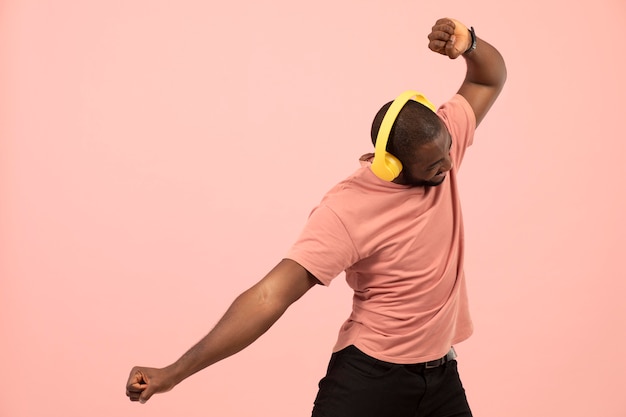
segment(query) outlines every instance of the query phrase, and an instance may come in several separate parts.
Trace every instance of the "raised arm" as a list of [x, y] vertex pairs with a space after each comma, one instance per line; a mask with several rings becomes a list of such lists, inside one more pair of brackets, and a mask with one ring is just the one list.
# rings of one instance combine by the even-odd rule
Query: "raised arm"
[[153, 394], [167, 392], [183, 380], [195, 373], [218, 361], [234, 354], [245, 348], [263, 334], [275, 323], [291, 304], [297, 300], [318, 282], [308, 271], [294, 261], [284, 259], [258, 283], [237, 297], [225, 314], [213, 329], [201, 340], [174, 363], [164, 368], [133, 367], [126, 385], [126, 393], [130, 400], [145, 403]]
[[487, 42], [477, 37], [475, 49], [471, 49], [473, 39], [467, 27], [459, 21], [448, 18], [438, 19], [429, 35], [429, 48], [433, 51], [447, 56], [451, 59], [455, 59], [461, 56], [465, 59], [467, 66], [466, 76], [458, 92], [469, 102], [475, 114], [477, 125], [481, 122], [498, 96], [506, 80], [507, 73], [504, 61], [499, 51]]

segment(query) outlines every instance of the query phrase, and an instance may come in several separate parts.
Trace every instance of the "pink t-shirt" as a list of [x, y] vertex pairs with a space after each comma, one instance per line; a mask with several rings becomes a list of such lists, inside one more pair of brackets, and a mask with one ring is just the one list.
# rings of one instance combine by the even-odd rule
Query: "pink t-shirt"
[[354, 290], [353, 311], [340, 330], [334, 352], [352, 344], [370, 356], [392, 363], [420, 363], [445, 356], [451, 346], [468, 338], [472, 332], [472, 323], [469, 315], [463, 265], [464, 248], [462, 215], [457, 187], [457, 175], [465, 150], [472, 142], [476, 123], [472, 109], [462, 96], [456, 95], [437, 111], [453, 138], [451, 153], [453, 167], [442, 184], [436, 187], [410, 187], [385, 181], [375, 176], [367, 164], [330, 190], [310, 216], [302, 234], [285, 257], [300, 264], [326, 286], [344, 270], [348, 285]]

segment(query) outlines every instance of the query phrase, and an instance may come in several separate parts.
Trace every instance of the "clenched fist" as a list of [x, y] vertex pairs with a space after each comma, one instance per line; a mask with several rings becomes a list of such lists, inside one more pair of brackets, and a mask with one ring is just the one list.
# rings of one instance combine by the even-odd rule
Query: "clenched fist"
[[431, 32], [428, 36], [429, 42], [429, 48], [433, 51], [447, 56], [451, 59], [455, 59], [468, 50], [472, 44], [472, 39], [468, 28], [463, 24], [455, 19], [447, 18], [443, 18], [438, 20], [432, 28]]

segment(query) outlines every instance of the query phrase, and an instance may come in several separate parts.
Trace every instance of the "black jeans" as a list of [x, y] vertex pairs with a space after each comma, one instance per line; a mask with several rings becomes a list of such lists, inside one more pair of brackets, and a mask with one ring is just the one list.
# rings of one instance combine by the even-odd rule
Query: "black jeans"
[[378, 360], [365, 354], [352, 345], [333, 354], [328, 367], [327, 375], [321, 380], [312, 415], [314, 417], [468, 417], [472, 416], [457, 369], [457, 362], [453, 360], [436, 368], [428, 369], [422, 364], [408, 365], [394, 364]]

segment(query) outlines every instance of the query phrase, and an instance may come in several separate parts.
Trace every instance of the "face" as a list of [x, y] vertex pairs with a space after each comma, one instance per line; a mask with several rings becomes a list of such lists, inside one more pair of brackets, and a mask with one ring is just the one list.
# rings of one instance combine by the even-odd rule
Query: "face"
[[418, 148], [416, 161], [412, 164], [403, 167], [400, 175], [394, 182], [405, 185], [418, 186], [438, 186], [445, 180], [446, 174], [452, 167], [452, 161], [450, 155], [450, 151], [452, 144], [452, 139], [446, 128], [442, 130], [442, 134], [430, 142], [425, 144]]

